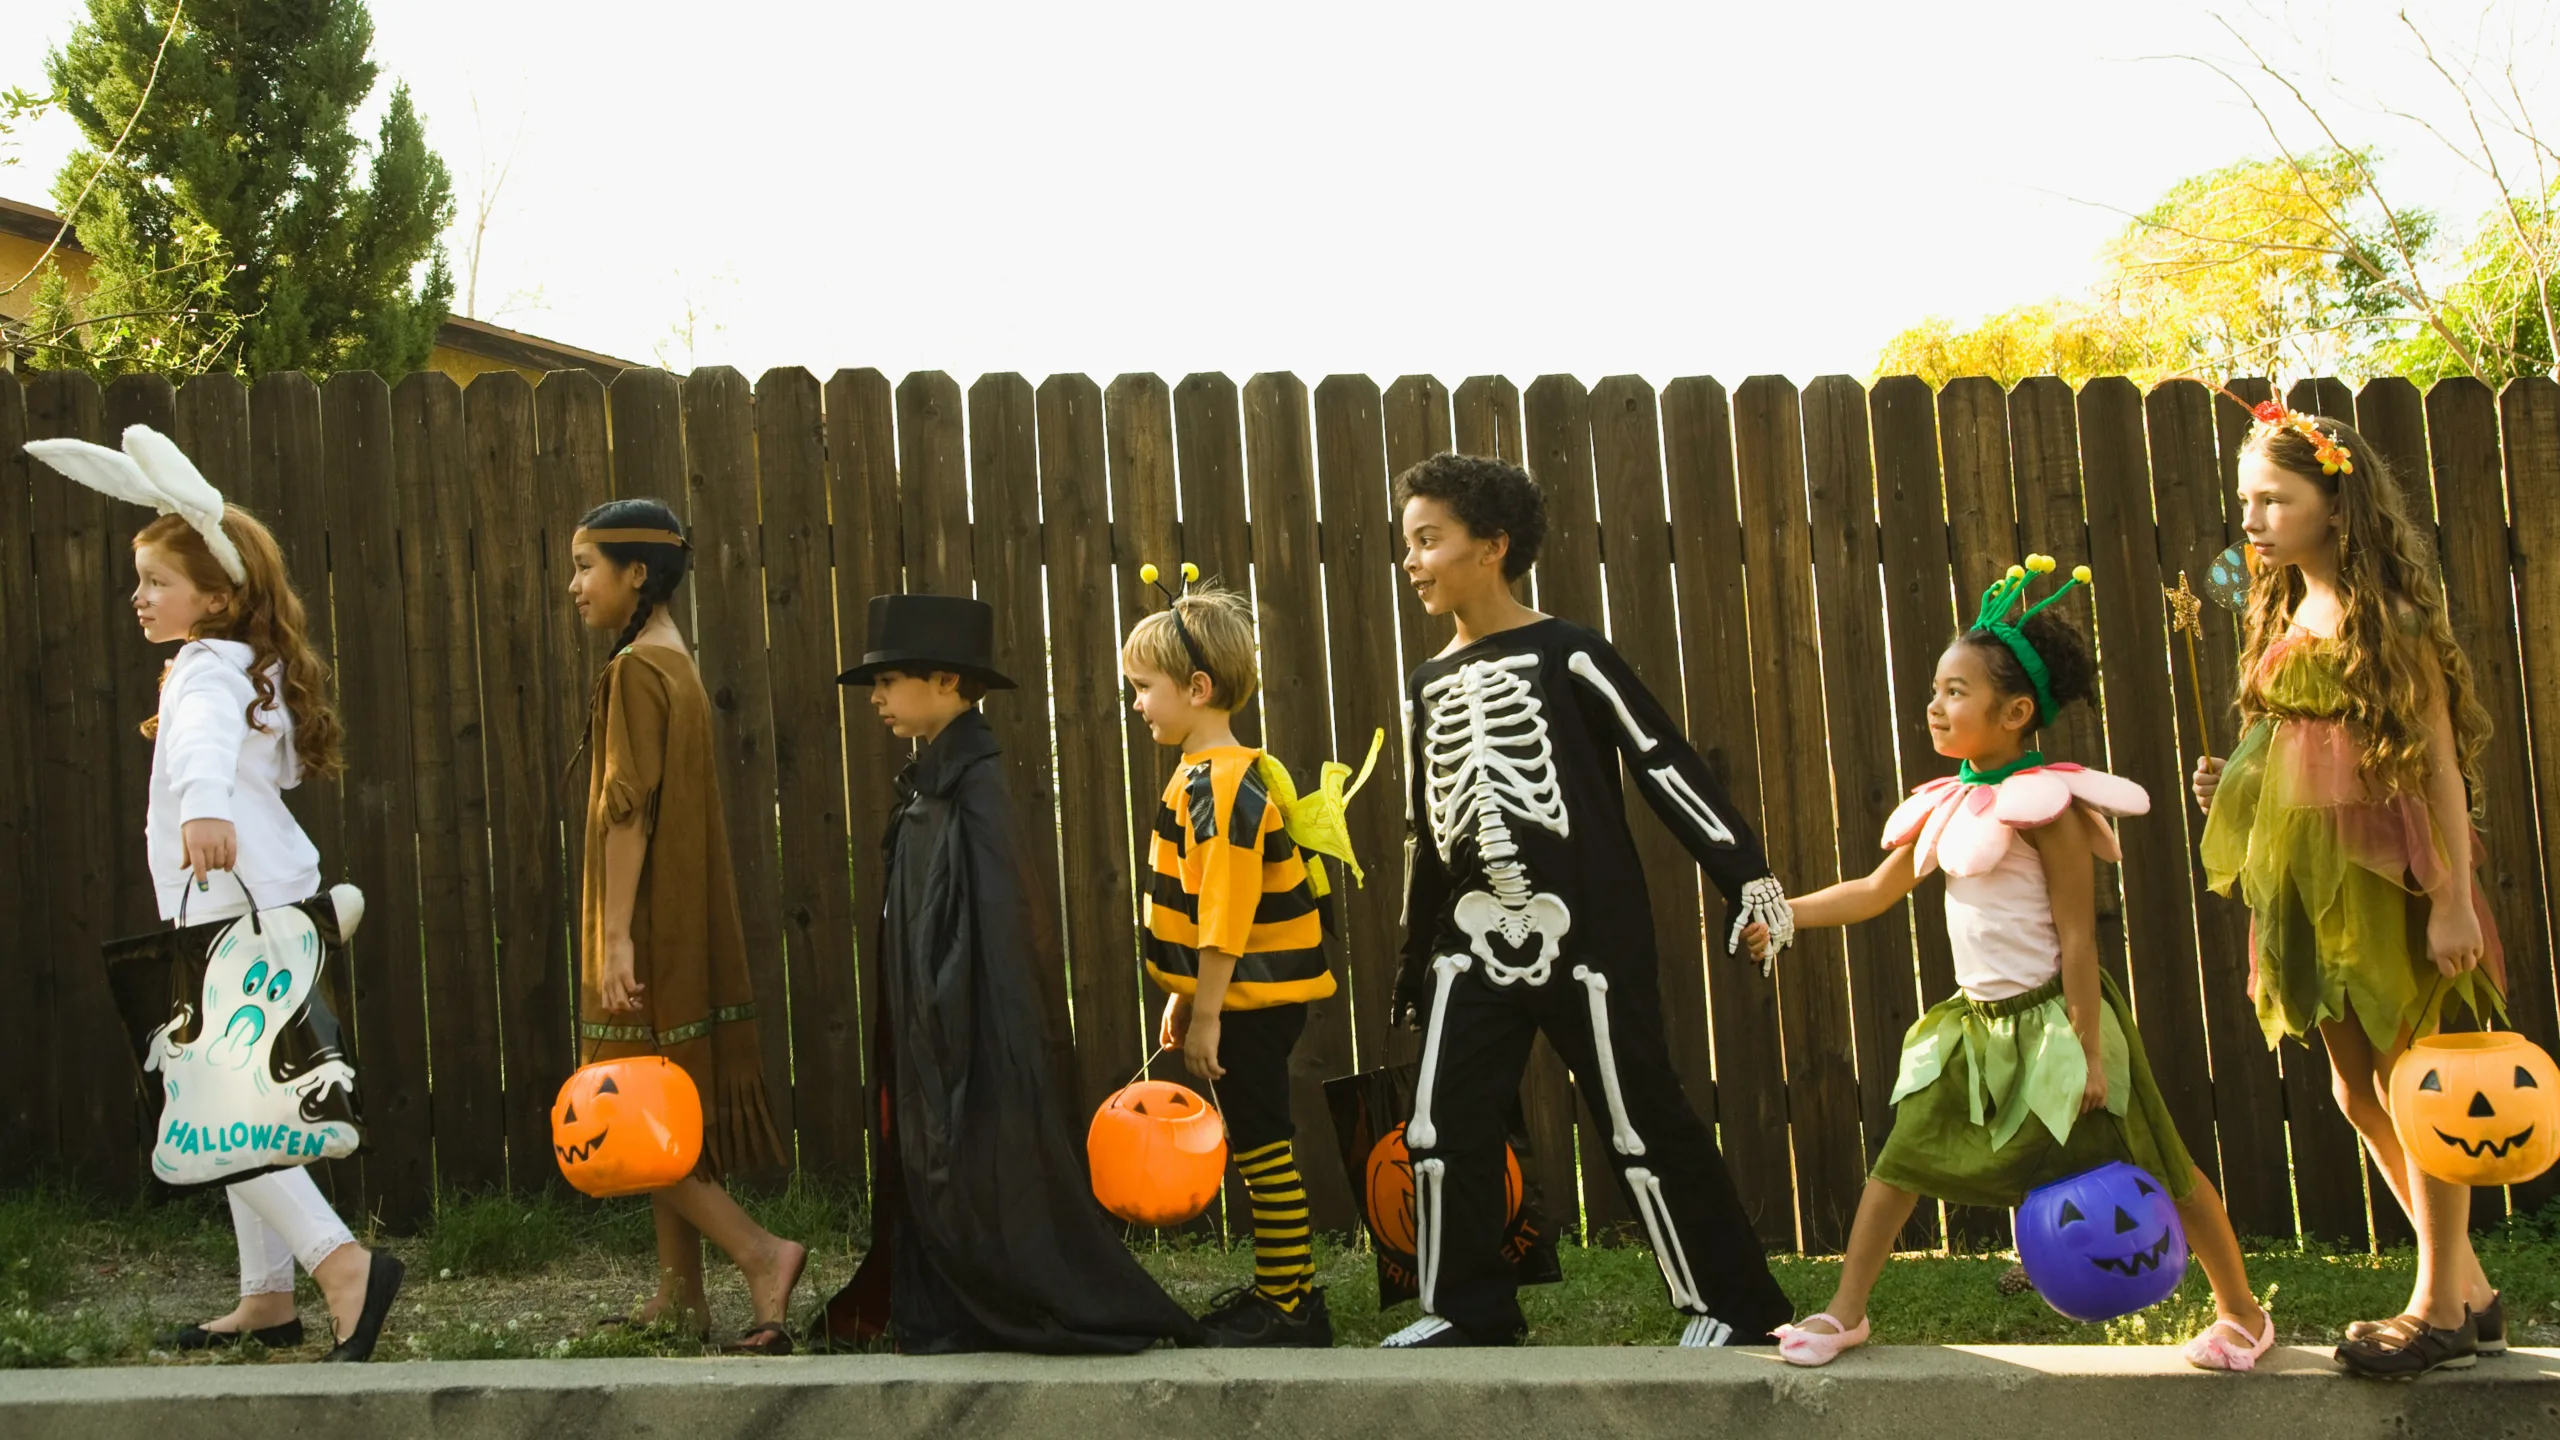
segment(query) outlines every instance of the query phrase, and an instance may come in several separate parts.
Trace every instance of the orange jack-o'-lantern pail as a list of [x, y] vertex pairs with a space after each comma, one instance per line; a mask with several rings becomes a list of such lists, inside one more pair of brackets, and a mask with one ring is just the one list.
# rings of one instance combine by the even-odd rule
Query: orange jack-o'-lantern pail
[[671, 1186], [696, 1170], [702, 1148], [703, 1115], [697, 1087], [681, 1067], [658, 1055], [597, 1061], [574, 1072], [559, 1092], [552, 1113], [555, 1156], [568, 1183], [589, 1196], [608, 1197], [651, 1192]]
[[2516, 1185], [2537, 1178], [2560, 1157], [2560, 1072], [2549, 1053], [2513, 1032], [2464, 1032], [2436, 1034], [2410, 1044], [2393, 1070], [2390, 1086], [2391, 1114], [2402, 1145], [2428, 1175], [2452, 1183], [2470, 1186]]
[[1225, 1129], [1219, 1113], [1195, 1092], [1167, 1081], [1141, 1081], [1115, 1093], [1096, 1111], [1087, 1136], [1094, 1194], [1107, 1211], [1126, 1221], [1157, 1226], [1177, 1225], [1201, 1214], [1220, 1192], [1227, 1156]]

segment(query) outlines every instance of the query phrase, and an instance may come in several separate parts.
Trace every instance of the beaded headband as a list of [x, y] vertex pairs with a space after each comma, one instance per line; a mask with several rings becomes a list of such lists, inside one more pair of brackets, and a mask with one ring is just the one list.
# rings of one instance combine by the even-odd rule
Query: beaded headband
[[2024, 610], [2014, 623], [2006, 619], [2008, 612], [2022, 601], [2031, 575], [2048, 574], [2058, 563], [2049, 555], [2029, 554], [2022, 565], [2013, 565], [1983, 593], [1979, 610], [1971, 629], [1989, 634], [2001, 641], [2018, 661], [2033, 687], [2039, 725], [2049, 724], [2058, 708], [2051, 695], [2049, 676], [2043, 659], [2020, 629], [2026, 621], [2054, 603], [2073, 586], [2090, 584], [2092, 574], [2086, 564], [2075, 568], [2066, 582]]
[[[1142, 583], [1154, 587], [1166, 596], [1173, 625], [1197, 673], [1209, 675], [1214, 683], [1217, 678], [1202, 649], [1183, 621], [1178, 604], [1179, 596], [1161, 582], [1159, 568], [1150, 563], [1140, 566], [1139, 577]], [[1180, 573], [1186, 588], [1199, 580], [1200, 572], [1196, 564], [1185, 562], [1180, 566]]]
[[688, 550], [692, 548], [688, 539], [679, 532], [655, 528], [629, 528], [589, 529], [580, 528], [573, 536], [573, 545], [580, 543], [607, 544], [650, 544], [667, 545]]

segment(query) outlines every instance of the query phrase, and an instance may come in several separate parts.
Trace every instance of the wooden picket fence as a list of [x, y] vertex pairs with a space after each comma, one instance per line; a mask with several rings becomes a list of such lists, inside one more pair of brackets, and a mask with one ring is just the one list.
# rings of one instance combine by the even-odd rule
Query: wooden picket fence
[[[861, 647], [866, 597], [901, 587], [988, 599], [1018, 691], [990, 701], [1064, 973], [1082, 1107], [1123, 1081], [1152, 1049], [1153, 1007], [1135, 958], [1137, 846], [1170, 760], [1122, 710], [1117, 638], [1149, 604], [1137, 567], [1187, 559], [1256, 596], [1267, 688], [1239, 728], [1305, 772], [1400, 724], [1400, 674], [1448, 637], [1400, 589], [1389, 476], [1446, 448], [1524, 462], [1547, 489], [1553, 528], [1533, 593], [1545, 610], [1603, 624], [1757, 823], [1779, 875], [1802, 890], [1875, 865], [1881, 821], [1908, 786], [1943, 772], [1921, 720], [1928, 667], [1984, 585], [2027, 549], [2094, 567], [2096, 586], [2063, 602], [2100, 640], [2102, 704], [2075, 711], [2045, 748], [2137, 779], [2156, 799], [2101, 894], [2101, 949], [2132, 995], [2172, 1112], [2245, 1233], [2365, 1242], [2407, 1235], [2334, 1106], [2318, 1054], [2267, 1052], [2246, 1001], [2246, 914], [2202, 890], [2182, 776], [2202, 742], [2229, 747], [2235, 642], [2229, 617], [2210, 610], [2200, 672], [2212, 735], [2196, 735], [2192, 669], [2167, 632], [2161, 590], [2238, 538], [2228, 499], [2245, 413], [2194, 385], [1880, 381], [1684, 380], [1438, 380], [1292, 377], [984, 376], [964, 393], [947, 375], [712, 370], [449, 380], [439, 375], [156, 379], [0, 379], [0, 913], [0, 988], [17, 1037], [0, 1048], [0, 1183], [59, 1169], [114, 1188], [142, 1184], [132, 1069], [97, 959], [99, 942], [155, 923], [140, 841], [156, 658], [131, 633], [129, 539], [143, 517], [56, 478], [22, 454], [28, 437], [112, 438], [137, 421], [171, 432], [224, 491], [274, 524], [339, 678], [351, 769], [293, 797], [328, 864], [372, 899], [352, 960], [370, 1153], [329, 1169], [338, 1199], [406, 1227], [448, 1189], [552, 1184], [546, 1109], [571, 1064], [578, 784], [560, 785], [604, 645], [576, 625], [564, 593], [573, 521], [607, 496], [656, 495], [687, 514], [699, 547], [687, 621], [718, 716], [723, 786], [777, 1116], [810, 1175], [859, 1178], [870, 971], [863, 965], [895, 744], [832, 678]], [[1898, 918], [1804, 937], [1769, 979], [1723, 954], [1724, 910], [1665, 829], [1635, 818], [1665, 956], [1662, 1000], [1674, 1058], [1770, 1243], [1836, 1250], [1885, 1127], [1899, 1035], [1953, 980], [1936, 886]], [[2401, 475], [2444, 563], [2454, 618], [2496, 725], [2487, 781], [2488, 892], [2508, 948], [2515, 1022], [2554, 1043], [2549, 889], [2560, 869], [2560, 433], [2560, 385], [2300, 384], [2294, 406], [2355, 420]], [[1352, 1225], [1320, 1082], [1416, 1053], [1387, 1017], [1399, 913], [1402, 755], [1393, 745], [1353, 817], [1370, 884], [1347, 894], [1339, 996], [1317, 1007], [1293, 1067], [1304, 1168], [1321, 1225]], [[1588, 1150], [1607, 1141], [1543, 1044], [1525, 1087], [1533, 1172], [1554, 1208], [1608, 1235], [1630, 1218]], [[1907, 1243], [2003, 1241], [1996, 1211], [1919, 1217]]]

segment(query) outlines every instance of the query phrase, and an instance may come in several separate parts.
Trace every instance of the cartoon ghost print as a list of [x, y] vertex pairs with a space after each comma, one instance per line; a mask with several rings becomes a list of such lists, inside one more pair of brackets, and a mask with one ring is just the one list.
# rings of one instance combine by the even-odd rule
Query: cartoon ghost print
[[[356, 1137], [346, 1126], [322, 1119], [321, 1102], [354, 1086], [354, 1069], [332, 1048], [291, 1067], [273, 1053], [288, 1028], [316, 995], [330, 948], [303, 907], [271, 908], [233, 922], [212, 942], [197, 1009], [183, 1006], [152, 1037], [145, 1066], [162, 1074], [164, 1100], [153, 1168], [175, 1184], [195, 1183], [353, 1152]], [[363, 902], [343, 885], [332, 895], [345, 933]]]

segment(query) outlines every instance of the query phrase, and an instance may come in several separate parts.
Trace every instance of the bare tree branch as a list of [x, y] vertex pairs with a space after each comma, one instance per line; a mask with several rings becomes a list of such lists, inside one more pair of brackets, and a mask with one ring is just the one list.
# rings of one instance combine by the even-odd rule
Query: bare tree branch
[[153, 92], [166, 50], [183, 18], [185, 0], [177, 0], [168, 26], [155, 53], [142, 93], [122, 132], [110, 150], [92, 170], [82, 189], [63, 216], [56, 233], [26, 273], [0, 291], [0, 296], [14, 293], [43, 269], [69, 233], [80, 210], [99, 179], [111, 166], [131, 135]]

